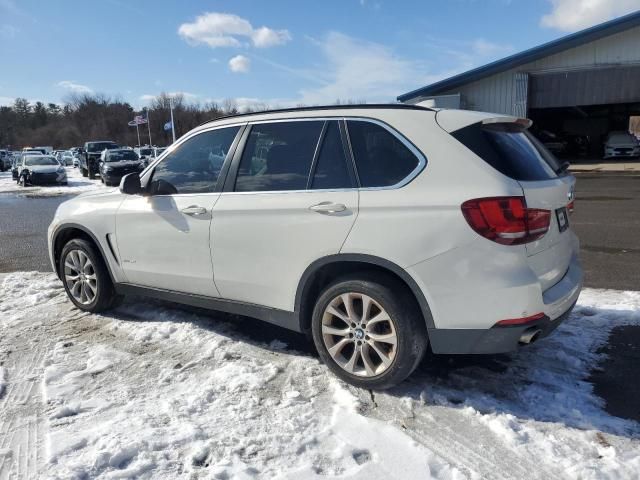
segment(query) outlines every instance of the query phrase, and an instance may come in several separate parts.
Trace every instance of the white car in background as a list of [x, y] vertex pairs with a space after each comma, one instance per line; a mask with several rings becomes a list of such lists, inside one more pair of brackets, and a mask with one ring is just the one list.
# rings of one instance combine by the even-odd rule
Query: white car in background
[[636, 137], [627, 131], [614, 131], [609, 133], [605, 142], [604, 153], [604, 159], [623, 157], [640, 157], [640, 143]]
[[578, 240], [569, 226], [575, 180], [528, 131], [531, 121], [509, 116], [457, 110], [436, 110], [410, 105], [353, 105], [294, 109], [238, 115], [207, 123], [189, 132], [144, 171], [123, 176], [119, 190], [77, 197], [60, 205], [48, 230], [50, 260], [72, 303], [81, 310], [96, 312], [112, 308], [125, 294], [151, 296], [261, 319], [311, 336], [322, 360], [343, 380], [364, 388], [385, 389], [403, 380], [418, 366], [429, 343], [434, 353], [477, 354], [510, 352], [550, 334], [571, 312], [583, 285]]

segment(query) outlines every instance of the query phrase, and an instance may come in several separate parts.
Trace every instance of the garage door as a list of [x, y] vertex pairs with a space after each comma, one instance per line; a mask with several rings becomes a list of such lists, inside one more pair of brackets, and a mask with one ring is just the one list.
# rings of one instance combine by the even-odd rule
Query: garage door
[[610, 104], [640, 102], [640, 65], [630, 67], [615, 67], [530, 75], [529, 108], [546, 108]]

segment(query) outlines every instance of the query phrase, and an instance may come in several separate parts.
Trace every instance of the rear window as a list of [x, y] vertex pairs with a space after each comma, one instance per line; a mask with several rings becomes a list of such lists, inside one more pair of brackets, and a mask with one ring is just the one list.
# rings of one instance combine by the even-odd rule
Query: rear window
[[477, 123], [453, 132], [452, 136], [501, 173], [515, 180], [522, 181], [536, 181], [553, 179], [558, 176], [556, 172], [561, 170], [561, 163], [528, 131], [519, 125], [506, 123], [500, 124], [485, 125]]
[[87, 146], [87, 151], [90, 152], [101, 152], [106, 149], [117, 149], [118, 145], [114, 143], [108, 142], [102, 142], [100, 143], [89, 143]]

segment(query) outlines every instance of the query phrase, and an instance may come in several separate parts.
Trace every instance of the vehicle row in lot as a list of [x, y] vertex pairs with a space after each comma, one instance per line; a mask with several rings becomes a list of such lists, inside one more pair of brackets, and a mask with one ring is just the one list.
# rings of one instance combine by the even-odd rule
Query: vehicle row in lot
[[569, 225], [575, 179], [528, 131], [531, 121], [503, 115], [402, 105], [354, 106], [306, 108], [232, 116], [202, 125], [180, 139], [175, 146], [142, 172], [125, 175], [118, 190], [69, 200], [59, 207], [48, 232], [50, 259], [72, 302], [82, 310], [98, 312], [116, 305], [124, 294], [145, 295], [255, 317], [311, 335], [322, 360], [342, 379], [365, 388], [387, 388], [404, 379], [416, 368], [429, 344], [434, 353], [505, 353], [548, 335], [570, 314], [582, 287], [582, 271], [578, 258], [578, 242]]

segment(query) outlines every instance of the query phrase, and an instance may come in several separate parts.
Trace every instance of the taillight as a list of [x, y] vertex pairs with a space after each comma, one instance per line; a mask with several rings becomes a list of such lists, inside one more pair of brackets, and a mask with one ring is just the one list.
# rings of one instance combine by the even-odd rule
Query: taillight
[[573, 200], [569, 202], [567, 206], [568, 213], [571, 214], [574, 212], [575, 205], [574, 204], [574, 200]]
[[461, 207], [464, 217], [473, 230], [482, 236], [497, 243], [505, 245], [518, 245], [532, 242], [544, 236], [549, 229], [551, 214], [550, 210], [527, 208], [524, 197], [494, 197], [469, 200], [463, 203]]

